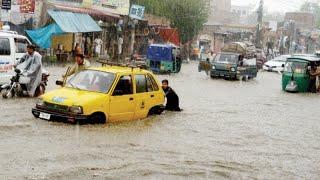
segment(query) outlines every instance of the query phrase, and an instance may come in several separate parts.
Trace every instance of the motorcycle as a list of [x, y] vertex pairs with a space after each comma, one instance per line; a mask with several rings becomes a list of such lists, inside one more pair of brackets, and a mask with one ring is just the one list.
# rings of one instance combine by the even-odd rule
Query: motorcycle
[[[16, 73], [10, 80], [11, 81], [9, 84], [5, 84], [1, 86], [1, 93], [3, 98], [12, 98], [16, 96], [19, 97], [27, 97], [29, 96], [26, 85], [30, 82], [30, 78], [23, 76], [23, 75], [20, 69], [14, 69], [15, 74]], [[45, 93], [45, 90], [47, 85], [49, 74], [49, 73], [43, 70], [42, 73], [42, 78], [41, 82], [37, 88], [35, 92], [35, 97], [37, 97]]]

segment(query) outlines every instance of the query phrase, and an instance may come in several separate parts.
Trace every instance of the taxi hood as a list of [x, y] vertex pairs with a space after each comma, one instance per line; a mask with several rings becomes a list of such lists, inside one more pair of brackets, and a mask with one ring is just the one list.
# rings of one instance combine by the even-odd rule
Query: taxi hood
[[85, 104], [88, 102], [97, 100], [97, 99], [107, 95], [107, 94], [95, 92], [93, 92], [81, 90], [71, 88], [63, 87], [64, 88], [57, 89], [47, 93], [42, 96], [42, 99], [46, 102], [57, 104], [65, 105], [70, 106], [74, 105], [78, 105], [80, 106]]

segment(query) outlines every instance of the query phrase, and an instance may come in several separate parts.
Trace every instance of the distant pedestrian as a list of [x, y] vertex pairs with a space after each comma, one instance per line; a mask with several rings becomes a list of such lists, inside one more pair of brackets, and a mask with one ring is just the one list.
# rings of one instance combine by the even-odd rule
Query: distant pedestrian
[[82, 50], [79, 43], [76, 43], [76, 44], [73, 51], [73, 54], [74, 58], [77, 54], [81, 54], [82, 52]]
[[102, 45], [103, 43], [102, 39], [99, 38], [99, 36], [94, 40], [95, 46], [95, 52], [98, 56], [99, 57], [100, 57]]
[[167, 81], [166, 79], [162, 81], [162, 87], [165, 93], [167, 100], [166, 107], [165, 105], [165, 110], [172, 111], [181, 111], [180, 107], [179, 106], [179, 98], [177, 94], [175, 92], [169, 85], [168, 79]]

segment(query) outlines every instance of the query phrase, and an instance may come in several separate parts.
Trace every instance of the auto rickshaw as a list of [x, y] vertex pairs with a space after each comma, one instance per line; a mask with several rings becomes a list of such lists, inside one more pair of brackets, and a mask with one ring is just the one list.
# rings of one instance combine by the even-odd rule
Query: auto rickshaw
[[182, 62], [180, 56], [179, 48], [173, 45], [169, 44], [152, 44], [148, 47], [147, 54], [147, 64], [154, 73], [176, 73], [180, 72], [181, 68], [181, 64]]
[[306, 55], [304, 56], [294, 56], [287, 59], [282, 77], [282, 89], [283, 91], [292, 92], [308, 92], [315, 91], [311, 89], [315, 87], [316, 83], [315, 79], [312, 80], [310, 72], [313, 71], [311, 70], [320, 66], [320, 57], [319, 57], [315, 55]]

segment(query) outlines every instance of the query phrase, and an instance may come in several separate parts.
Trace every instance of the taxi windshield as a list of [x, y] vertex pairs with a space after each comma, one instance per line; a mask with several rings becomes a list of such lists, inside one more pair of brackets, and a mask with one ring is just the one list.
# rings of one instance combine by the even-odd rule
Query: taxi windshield
[[68, 81], [67, 86], [68, 87], [83, 90], [96, 92], [105, 93], [109, 92], [110, 89], [113, 83], [115, 78], [115, 74], [106, 72], [91, 70], [84, 70], [75, 75]]
[[307, 63], [305, 62], [294, 62], [290, 61], [286, 63], [285, 67], [285, 71], [290, 73], [294, 72], [295, 73], [306, 73], [307, 65]]
[[238, 55], [230, 54], [218, 54], [215, 58], [215, 62], [222, 63], [224, 63], [228, 64], [229, 63], [236, 64], [238, 60]]

